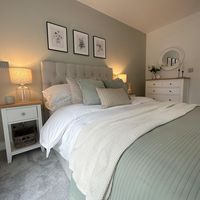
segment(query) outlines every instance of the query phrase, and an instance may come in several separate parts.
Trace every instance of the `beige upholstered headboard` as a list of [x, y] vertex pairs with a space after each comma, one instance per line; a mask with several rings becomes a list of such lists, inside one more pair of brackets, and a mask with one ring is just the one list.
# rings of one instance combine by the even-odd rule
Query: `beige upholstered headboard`
[[111, 80], [112, 78], [112, 69], [104, 66], [104, 67], [88, 65], [76, 64], [72, 64], [59, 62], [49, 61], [42, 61], [41, 66], [42, 82], [42, 86], [43, 90], [53, 85], [57, 84], [66, 83], [66, 77], [77, 78], [91, 78], [99, 80]]

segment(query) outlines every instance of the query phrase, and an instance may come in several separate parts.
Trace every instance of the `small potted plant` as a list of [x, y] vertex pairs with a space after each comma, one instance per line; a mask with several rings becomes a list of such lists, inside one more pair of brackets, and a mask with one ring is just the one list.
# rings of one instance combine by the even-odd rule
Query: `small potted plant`
[[161, 67], [157, 67], [153, 65], [150, 67], [149, 66], [149, 70], [152, 74], [152, 78], [155, 79], [159, 79], [160, 77], [161, 76], [157, 73], [160, 71], [161, 71]]

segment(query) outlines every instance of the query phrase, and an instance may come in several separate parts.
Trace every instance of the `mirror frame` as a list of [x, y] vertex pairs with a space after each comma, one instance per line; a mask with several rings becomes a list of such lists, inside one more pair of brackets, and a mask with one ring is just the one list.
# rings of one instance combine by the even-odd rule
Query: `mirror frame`
[[[159, 60], [159, 66], [161, 66], [163, 70], [167, 71], [172, 70], [178, 68], [180, 68], [183, 64], [185, 56], [185, 54], [183, 50], [183, 49], [176, 47], [170, 47], [166, 49], [161, 53]], [[176, 51], [179, 55], [179, 62], [176, 64], [172, 66], [164, 65], [163, 64], [163, 56], [168, 52], [170, 51]]]

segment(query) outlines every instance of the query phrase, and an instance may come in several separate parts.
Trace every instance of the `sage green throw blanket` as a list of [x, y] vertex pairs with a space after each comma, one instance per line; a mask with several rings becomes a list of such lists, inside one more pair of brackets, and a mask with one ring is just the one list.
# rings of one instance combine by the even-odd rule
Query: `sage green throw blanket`
[[[197, 108], [185, 115], [171, 122], [161, 126], [147, 133], [137, 140], [124, 152], [119, 161], [113, 176], [113, 181], [112, 190], [110, 194], [109, 200], [200, 200], [200, 107]], [[80, 193], [72, 179], [70, 187], [70, 200], [83, 200], [86, 198]]]

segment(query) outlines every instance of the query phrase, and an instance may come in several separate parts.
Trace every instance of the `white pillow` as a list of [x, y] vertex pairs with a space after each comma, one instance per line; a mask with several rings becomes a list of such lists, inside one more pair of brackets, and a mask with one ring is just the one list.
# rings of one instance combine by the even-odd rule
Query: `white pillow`
[[44, 99], [45, 99], [45, 105], [49, 110], [54, 111], [61, 107], [65, 105], [67, 105], [71, 104], [71, 92], [69, 84], [60, 84], [58, 85], [54, 85], [48, 88], [43, 91], [42, 91]]

